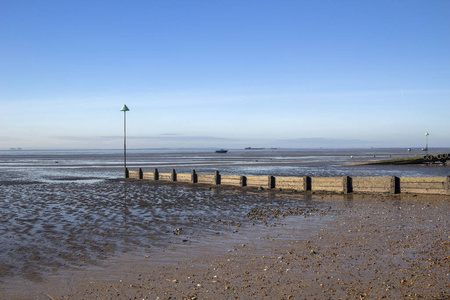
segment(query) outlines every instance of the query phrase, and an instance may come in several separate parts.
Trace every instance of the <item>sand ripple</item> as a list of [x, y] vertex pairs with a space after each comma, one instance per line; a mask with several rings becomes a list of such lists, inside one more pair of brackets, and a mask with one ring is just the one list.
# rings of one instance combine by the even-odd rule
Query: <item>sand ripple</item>
[[[279, 209], [295, 202], [296, 206], [306, 207], [311, 204], [298, 202], [299, 199], [288, 201], [269, 194], [254, 194], [243, 192], [224, 191], [206, 188], [195, 188], [137, 182], [126, 182], [118, 180], [106, 180], [88, 184], [81, 182], [57, 182], [51, 183], [19, 182], [15, 184], [0, 185], [0, 276], [21, 274], [33, 280], [39, 280], [40, 273], [66, 267], [77, 267], [95, 264], [101, 260], [119, 252], [126, 252], [139, 247], [149, 248], [164, 247], [175, 239], [189, 240], [197, 235], [212, 234], [225, 230], [232, 230], [230, 226], [238, 226], [247, 213], [259, 209]], [[174, 232], [177, 228], [183, 231]]]

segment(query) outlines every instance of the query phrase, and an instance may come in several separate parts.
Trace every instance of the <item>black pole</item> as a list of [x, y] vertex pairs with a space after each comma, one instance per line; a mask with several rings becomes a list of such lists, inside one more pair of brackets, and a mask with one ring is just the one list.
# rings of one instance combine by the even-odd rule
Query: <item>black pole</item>
[[127, 178], [128, 178], [128, 173], [126, 163], [126, 111], [129, 111], [128, 107], [124, 104], [121, 110], [122, 111], [124, 112], [124, 177]]
[[124, 171], [126, 175], [126, 111], [124, 111]]

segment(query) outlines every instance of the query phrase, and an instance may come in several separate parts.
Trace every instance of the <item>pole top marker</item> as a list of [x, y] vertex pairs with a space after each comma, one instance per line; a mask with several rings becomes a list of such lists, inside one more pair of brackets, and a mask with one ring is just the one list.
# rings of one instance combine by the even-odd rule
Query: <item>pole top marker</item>
[[122, 108], [121, 107], [120, 111], [129, 111], [129, 108], [124, 104]]

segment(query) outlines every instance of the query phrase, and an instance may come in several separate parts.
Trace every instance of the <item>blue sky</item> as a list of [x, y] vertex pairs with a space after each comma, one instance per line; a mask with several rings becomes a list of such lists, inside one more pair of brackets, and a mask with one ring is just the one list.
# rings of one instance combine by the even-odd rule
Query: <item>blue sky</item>
[[30, 1], [1, 0], [0, 5], [0, 150], [19, 146], [24, 149], [121, 148], [123, 144], [123, 114], [120, 109], [124, 103], [131, 109], [127, 114], [127, 144], [129, 148], [186, 147], [238, 148], [243, 147], [424, 147], [425, 132], [429, 132], [429, 147], [450, 147], [450, 1], [425, 0], [369, 1], [266, 1], [262, 0], [234, 1], [101, 1]]

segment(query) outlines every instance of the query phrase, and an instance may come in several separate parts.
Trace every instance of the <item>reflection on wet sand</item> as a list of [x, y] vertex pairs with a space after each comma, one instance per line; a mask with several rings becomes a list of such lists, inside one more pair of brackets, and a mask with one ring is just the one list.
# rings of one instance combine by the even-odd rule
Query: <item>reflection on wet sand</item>
[[118, 252], [126, 252], [139, 247], [152, 248], [165, 246], [171, 239], [176, 238], [173, 234], [174, 229], [183, 228], [183, 240], [195, 235], [214, 234], [242, 221], [247, 213], [263, 208], [281, 209], [295, 204], [295, 208], [312, 205], [301, 201], [302, 197], [290, 201], [273, 196], [269, 193], [261, 194], [204, 188], [111, 180], [106, 180], [101, 182], [86, 185], [71, 182], [62, 184], [14, 184], [2, 187], [5, 201], [0, 202], [1, 217], [0, 276], [21, 274], [31, 279], [38, 279], [40, 272], [54, 270], [65, 267], [77, 267], [95, 264], [99, 261]]

